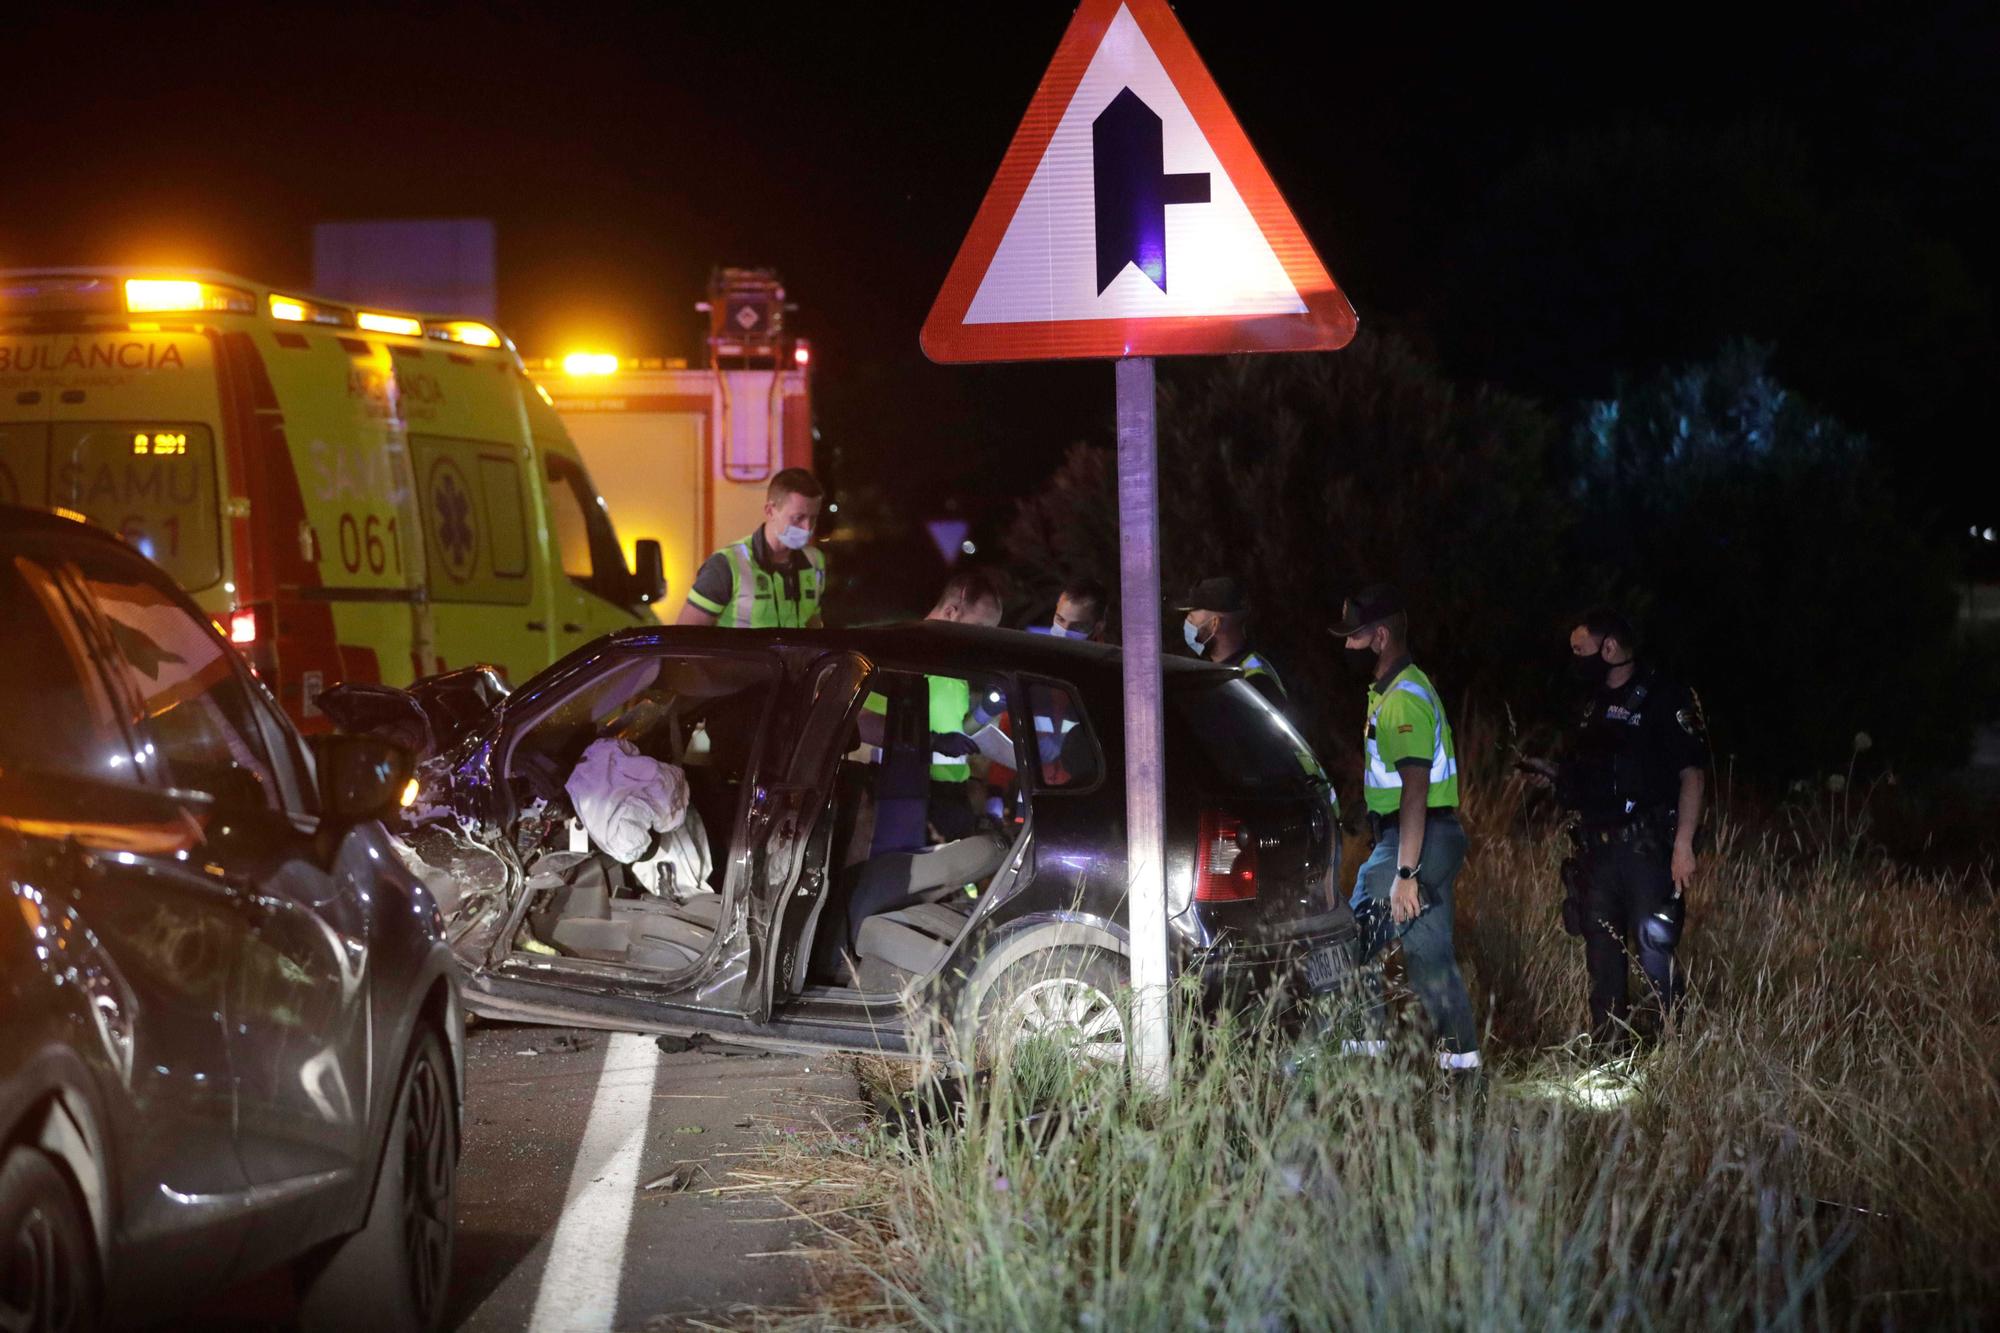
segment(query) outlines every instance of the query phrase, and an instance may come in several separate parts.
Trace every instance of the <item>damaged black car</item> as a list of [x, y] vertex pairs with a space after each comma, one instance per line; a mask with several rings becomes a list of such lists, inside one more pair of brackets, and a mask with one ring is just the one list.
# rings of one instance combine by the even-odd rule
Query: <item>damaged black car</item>
[[[1128, 966], [1120, 652], [1114, 648], [1006, 631], [931, 623], [870, 629], [746, 631], [679, 627], [621, 631], [579, 651], [510, 694], [478, 668], [420, 683], [412, 692], [349, 685], [321, 701], [343, 729], [382, 731], [430, 755], [405, 840], [411, 865], [443, 900], [469, 1008], [488, 1017], [677, 1033], [704, 1031], [744, 1043], [926, 1055], [951, 1035], [1002, 1044], [1042, 1032], [1093, 1058], [1123, 1059]], [[1165, 664], [1170, 961], [1218, 995], [1235, 985], [1330, 990], [1350, 967], [1356, 928], [1338, 884], [1339, 835], [1330, 785], [1300, 734], [1235, 671], [1177, 659]]]

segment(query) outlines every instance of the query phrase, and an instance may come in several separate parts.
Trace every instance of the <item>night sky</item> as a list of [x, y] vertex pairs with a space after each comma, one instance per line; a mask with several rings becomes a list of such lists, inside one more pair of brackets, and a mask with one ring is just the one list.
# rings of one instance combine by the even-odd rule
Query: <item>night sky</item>
[[[922, 360], [916, 331], [1071, 11], [1067, 4], [777, 5], [205, 8], [147, 11], [45, 5], [9, 16], [0, 265], [134, 261], [209, 265], [288, 285], [308, 279], [310, 224], [339, 217], [486, 215], [499, 223], [501, 320], [531, 355], [581, 345], [693, 355], [700, 325], [691, 310], [712, 264], [768, 264], [781, 270], [819, 354], [821, 422], [845, 487], [894, 482], [913, 513], [954, 498], [988, 523], [1042, 479], [1070, 441], [1109, 438], [1110, 372], [1104, 365], [939, 369]], [[2000, 522], [1988, 386], [2000, 382], [1992, 309], [2000, 22], [1992, 5], [1768, 6], [1313, 6], [1184, 0], [1179, 17], [1367, 328], [1405, 333], [1458, 374], [1496, 378], [1559, 405], [1743, 332], [1779, 341], [1780, 369], [1881, 441], [1912, 494], [1948, 519]], [[1578, 139], [1624, 131], [1689, 148], [1695, 163], [1567, 184], [1605, 210], [1605, 223], [1532, 173]], [[1743, 138], [1779, 145], [1776, 177], [1723, 149]], [[1709, 161], [1718, 150], [1733, 175], [1712, 206]], [[1686, 188], [1664, 209], [1647, 192]]]

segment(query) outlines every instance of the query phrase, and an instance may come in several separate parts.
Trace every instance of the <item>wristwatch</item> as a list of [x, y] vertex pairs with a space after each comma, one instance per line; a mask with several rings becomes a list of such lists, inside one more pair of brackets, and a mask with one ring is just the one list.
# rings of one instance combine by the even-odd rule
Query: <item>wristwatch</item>
[[1396, 871], [1398, 880], [1414, 880], [1419, 878], [1420, 866], [1399, 866]]

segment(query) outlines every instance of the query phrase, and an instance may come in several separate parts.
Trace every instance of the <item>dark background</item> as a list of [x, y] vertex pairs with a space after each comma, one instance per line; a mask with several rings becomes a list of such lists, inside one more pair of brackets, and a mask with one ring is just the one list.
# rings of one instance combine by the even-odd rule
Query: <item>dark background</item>
[[[34, 7], [7, 18], [0, 265], [132, 261], [209, 265], [291, 285], [308, 278], [310, 224], [342, 217], [487, 216], [499, 222], [501, 318], [527, 352], [552, 353], [586, 342], [636, 353], [696, 353], [696, 301], [712, 264], [774, 265], [783, 273], [816, 348], [824, 460], [844, 490], [872, 492], [882, 517], [907, 521], [957, 506], [989, 535], [1075, 441], [1109, 438], [1110, 370], [1099, 364], [941, 369], [922, 360], [916, 330], [1071, 11], [1063, 4], [692, 5]], [[1746, 335], [1774, 343], [1780, 376], [1878, 444], [1910, 519], [1952, 536], [2000, 519], [1990, 394], [2000, 375], [1992, 308], [2000, 22], [1992, 5], [1685, 5], [1664, 9], [1440, 5], [1322, 7], [1186, 0], [1180, 18], [1368, 329], [1400, 331], [1456, 376], [1489, 378], [1554, 405], [1612, 393], [1620, 381]]]

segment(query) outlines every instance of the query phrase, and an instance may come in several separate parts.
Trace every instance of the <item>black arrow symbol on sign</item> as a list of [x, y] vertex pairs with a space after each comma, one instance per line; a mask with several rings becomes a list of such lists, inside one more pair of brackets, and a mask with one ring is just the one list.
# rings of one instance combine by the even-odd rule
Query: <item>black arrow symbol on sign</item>
[[1129, 87], [1122, 90], [1093, 122], [1094, 193], [1098, 294], [1102, 294], [1128, 263], [1134, 264], [1164, 293], [1167, 289], [1165, 213], [1166, 205], [1210, 202], [1209, 173], [1165, 174], [1163, 122]]

